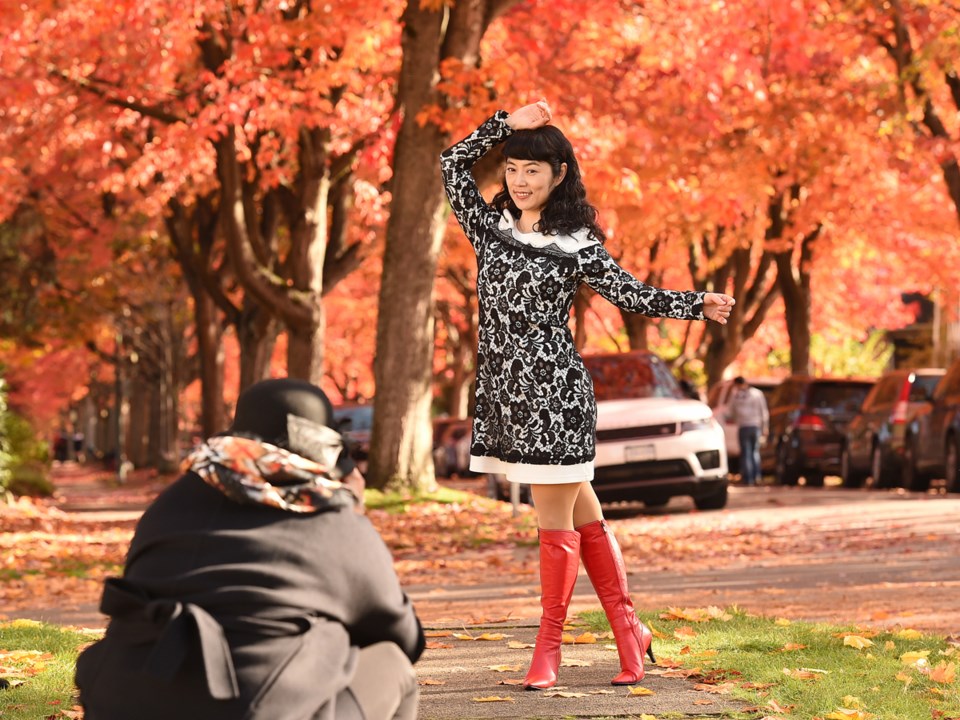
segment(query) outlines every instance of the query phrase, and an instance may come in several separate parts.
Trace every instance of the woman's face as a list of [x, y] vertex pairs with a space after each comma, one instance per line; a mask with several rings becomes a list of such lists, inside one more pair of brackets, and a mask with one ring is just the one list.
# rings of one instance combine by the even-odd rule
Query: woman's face
[[506, 162], [505, 181], [510, 196], [517, 208], [522, 211], [541, 211], [546, 204], [550, 194], [555, 187], [560, 184], [566, 172], [566, 163], [562, 164], [559, 175], [555, 175], [551, 167], [547, 162], [531, 160], [521, 160], [508, 158]]

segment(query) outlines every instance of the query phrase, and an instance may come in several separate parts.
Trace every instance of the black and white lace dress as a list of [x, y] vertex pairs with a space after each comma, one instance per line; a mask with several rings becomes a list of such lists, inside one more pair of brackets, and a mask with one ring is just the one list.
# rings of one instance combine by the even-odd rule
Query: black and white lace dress
[[476, 390], [470, 469], [475, 471], [505, 474], [509, 481], [540, 484], [592, 481], [595, 446], [596, 409], [592, 381], [574, 345], [567, 320], [578, 287], [584, 282], [617, 307], [649, 316], [703, 320], [703, 293], [662, 290], [642, 283], [617, 265], [602, 245], [584, 229], [569, 237], [519, 232], [509, 211], [500, 214], [483, 200], [470, 170], [477, 160], [513, 132], [506, 123], [507, 113], [500, 110], [464, 140], [441, 153], [441, 166], [445, 188], [455, 214], [475, 250], [478, 261], [479, 330]]

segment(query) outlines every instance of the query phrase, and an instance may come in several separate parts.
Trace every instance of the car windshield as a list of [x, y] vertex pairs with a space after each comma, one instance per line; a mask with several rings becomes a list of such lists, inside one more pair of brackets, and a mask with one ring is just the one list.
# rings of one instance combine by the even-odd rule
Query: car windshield
[[934, 389], [942, 376], [940, 375], [917, 375], [910, 389], [908, 402], [924, 402], [929, 401], [932, 396]]
[[587, 356], [584, 361], [593, 379], [596, 401], [661, 397], [674, 398], [684, 398], [683, 393], [678, 383], [663, 363], [656, 356], [625, 354], [621, 355]]
[[810, 387], [809, 404], [812, 408], [839, 411], [858, 411], [864, 399], [871, 389], [872, 385], [865, 383], [815, 383]]

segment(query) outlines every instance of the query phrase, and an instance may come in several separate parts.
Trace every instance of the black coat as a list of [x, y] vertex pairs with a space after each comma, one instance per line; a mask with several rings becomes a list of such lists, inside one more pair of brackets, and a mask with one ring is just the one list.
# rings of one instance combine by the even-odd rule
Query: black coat
[[362, 716], [349, 693], [343, 691], [354, 675], [357, 649], [382, 641], [393, 641], [415, 662], [426, 645], [421, 626], [395, 575], [389, 551], [367, 518], [347, 510], [301, 515], [260, 505], [239, 505], [189, 472], [164, 491], [141, 517], [129, 551], [123, 578], [108, 580], [100, 609], [111, 618], [104, 639], [84, 651], [78, 660], [76, 679], [88, 720], [186, 720], [253, 719], [288, 720]]

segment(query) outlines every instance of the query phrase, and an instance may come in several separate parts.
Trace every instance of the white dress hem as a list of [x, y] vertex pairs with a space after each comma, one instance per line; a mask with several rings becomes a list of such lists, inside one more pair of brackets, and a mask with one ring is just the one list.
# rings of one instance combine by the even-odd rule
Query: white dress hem
[[569, 465], [530, 464], [509, 462], [492, 457], [470, 455], [470, 470], [479, 473], [499, 474], [505, 476], [508, 481], [516, 483], [533, 484], [562, 484], [584, 482], [592, 482], [594, 475], [594, 461], [584, 463]]

